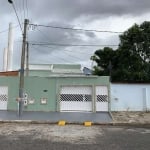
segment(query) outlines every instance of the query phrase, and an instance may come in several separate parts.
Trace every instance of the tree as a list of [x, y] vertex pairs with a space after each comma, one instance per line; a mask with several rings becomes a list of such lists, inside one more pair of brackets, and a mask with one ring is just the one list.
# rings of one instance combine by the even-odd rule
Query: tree
[[[112, 48], [106, 47], [102, 49], [95, 51], [95, 54], [90, 58], [98, 64], [94, 68], [94, 74], [99, 75], [110, 75], [111, 71], [111, 75], [112, 81], [123, 82], [150, 82], [150, 22], [145, 22], [140, 25], [140, 26], [136, 24], [134, 25], [126, 31], [121, 35], [120, 36], [120, 43], [117, 50], [113, 50]], [[110, 68], [110, 61], [111, 63], [112, 68]]]
[[123, 50], [127, 50], [134, 54], [138, 54], [142, 58], [144, 62], [150, 62], [150, 22], [145, 22], [140, 25], [140, 26], [136, 24], [126, 31], [121, 35], [120, 36], [120, 41], [119, 48]]
[[97, 66], [94, 66], [94, 71], [93, 73], [97, 75], [108, 75], [109, 73], [109, 63], [111, 62], [115, 63], [115, 58], [116, 54], [115, 56], [116, 50], [115, 52], [112, 48], [106, 47], [103, 49], [97, 50], [95, 53], [91, 58], [91, 59], [97, 63]]

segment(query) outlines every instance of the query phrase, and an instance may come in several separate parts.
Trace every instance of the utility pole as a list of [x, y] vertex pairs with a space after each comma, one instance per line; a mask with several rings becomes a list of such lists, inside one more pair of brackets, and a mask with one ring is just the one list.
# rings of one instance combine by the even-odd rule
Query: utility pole
[[26, 45], [27, 43], [26, 47], [27, 45], [26, 54], [26, 76], [30, 75], [29, 74], [29, 43], [27, 41]]
[[29, 20], [27, 19], [25, 19], [24, 22], [23, 38], [22, 47], [21, 62], [20, 76], [19, 89], [19, 101], [18, 112], [19, 118], [22, 114], [23, 108], [23, 103], [24, 93], [23, 95], [24, 89], [24, 70], [25, 56], [26, 45], [27, 31], [27, 27], [29, 23]]

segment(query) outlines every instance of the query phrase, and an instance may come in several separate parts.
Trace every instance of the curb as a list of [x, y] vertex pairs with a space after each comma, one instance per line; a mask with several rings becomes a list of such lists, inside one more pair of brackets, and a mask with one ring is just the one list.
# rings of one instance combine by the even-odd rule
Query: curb
[[26, 120], [0, 120], [0, 123], [16, 123], [20, 124], [18, 123], [23, 124], [23, 123], [30, 124], [55, 124], [59, 122], [56, 122], [44, 121], [40, 121]]
[[113, 122], [112, 125], [115, 126], [125, 126], [138, 127], [145, 127], [150, 128], [150, 123], [146, 123], [132, 122], [133, 123], [125, 122]]
[[[98, 123], [94, 122], [96, 123], [92, 123], [92, 125], [96, 125], [107, 126], [123, 126], [138, 127], [143, 127], [150, 128], [150, 123], [146, 123], [132, 122], [133, 123], [125, 122], [116, 122], [104, 123], [106, 122], [102, 123]], [[0, 124], [6, 123], [10, 123], [25, 124], [46, 124], [57, 125], [58, 123], [58, 121], [54, 122], [48, 121], [41, 121], [25, 120], [0, 120]], [[66, 125], [84, 125], [84, 122], [66, 122]]]

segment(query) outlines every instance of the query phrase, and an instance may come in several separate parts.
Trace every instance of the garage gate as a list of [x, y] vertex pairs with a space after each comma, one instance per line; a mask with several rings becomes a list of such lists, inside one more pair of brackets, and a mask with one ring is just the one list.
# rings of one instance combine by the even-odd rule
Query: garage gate
[[[95, 87], [95, 91], [96, 92], [91, 92], [93, 91], [92, 86], [62, 86], [60, 90], [60, 100], [59, 98], [60, 106], [60, 111], [84, 111], [91, 112], [94, 105], [93, 103], [95, 103], [96, 108], [96, 111], [108, 111], [108, 90], [107, 86], [97, 86]], [[94, 96], [93, 97], [93, 93], [96, 95]], [[95, 97], [95, 100], [92, 98]]]
[[92, 111], [92, 87], [88, 86], [64, 86], [61, 88], [60, 95], [60, 111]]
[[0, 110], [7, 110], [7, 106], [8, 96], [8, 87], [4, 86], [0, 86]]

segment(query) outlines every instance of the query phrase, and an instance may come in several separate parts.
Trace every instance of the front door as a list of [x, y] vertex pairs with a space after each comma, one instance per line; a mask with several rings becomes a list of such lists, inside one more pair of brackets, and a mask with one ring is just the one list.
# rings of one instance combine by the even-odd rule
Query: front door
[[108, 87], [106, 86], [96, 86], [96, 111], [104, 111], [104, 112], [108, 111]]
[[7, 110], [7, 106], [8, 96], [8, 87], [4, 86], [0, 86], [0, 110]]

